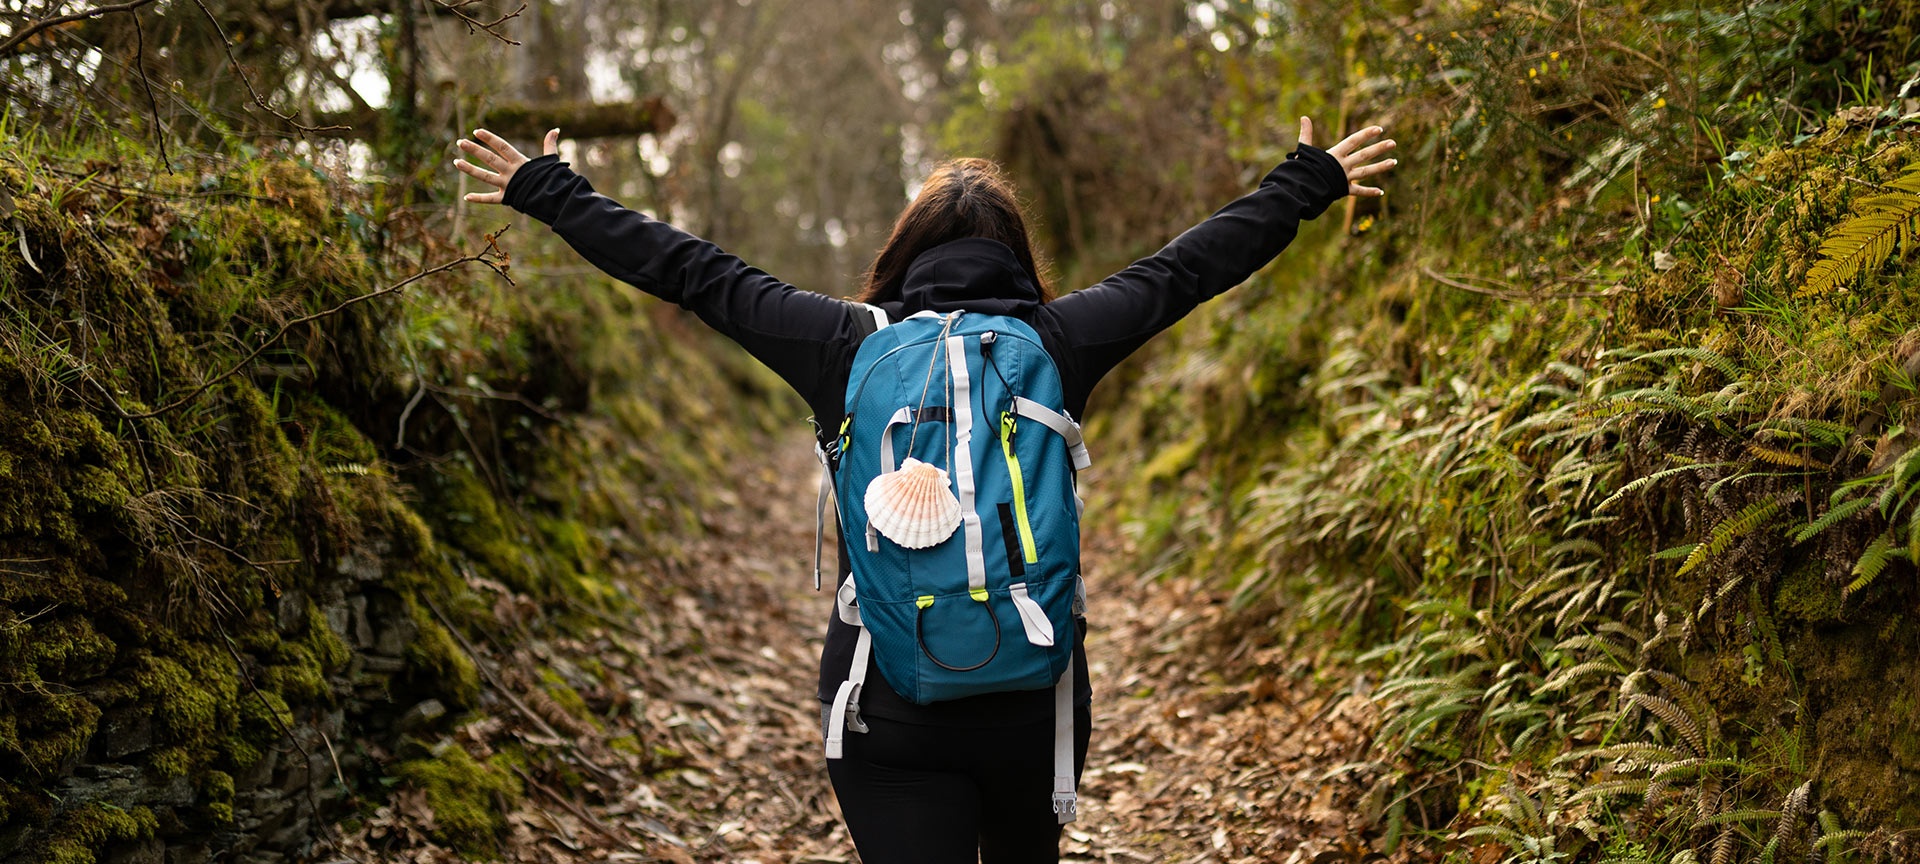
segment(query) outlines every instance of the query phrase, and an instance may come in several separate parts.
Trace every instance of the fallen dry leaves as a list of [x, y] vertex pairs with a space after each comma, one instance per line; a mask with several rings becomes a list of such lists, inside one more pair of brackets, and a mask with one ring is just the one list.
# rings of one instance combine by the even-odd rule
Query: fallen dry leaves
[[[468, 580], [491, 605], [503, 632], [470, 647], [487, 679], [488, 718], [462, 726], [450, 742], [482, 759], [508, 748], [528, 756], [517, 771], [527, 794], [508, 820], [501, 858], [509, 862], [717, 862], [797, 864], [857, 861], [826, 780], [814, 690], [818, 653], [831, 596], [810, 591], [812, 460], [803, 443], [770, 453], [777, 462], [734, 480], [724, 510], [705, 515], [710, 532], [677, 560], [624, 568], [620, 583], [654, 613], [623, 621], [581, 609], [593, 622], [560, 636], [534, 603], [484, 579]], [[1187, 580], [1138, 584], [1110, 541], [1089, 547], [1095, 723], [1080, 817], [1063, 838], [1064, 860], [1086, 862], [1357, 862], [1378, 858], [1368, 844], [1371, 827], [1353, 815], [1379, 773], [1365, 760], [1374, 717], [1370, 701], [1309, 682], [1301, 665], [1274, 649], [1220, 637], [1233, 630], [1221, 596]], [[425, 797], [402, 786], [326, 859], [437, 864], [463, 859], [430, 839], [435, 817]]]

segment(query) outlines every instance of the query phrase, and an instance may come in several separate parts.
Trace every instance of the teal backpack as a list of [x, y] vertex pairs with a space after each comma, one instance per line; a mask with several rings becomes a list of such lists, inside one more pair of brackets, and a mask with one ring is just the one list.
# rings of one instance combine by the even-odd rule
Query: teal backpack
[[[1090, 464], [1078, 426], [1065, 411], [1061, 377], [1032, 327], [1016, 318], [971, 312], [919, 313], [891, 326], [883, 311], [869, 306], [875, 329], [858, 347], [849, 379], [845, 422], [819, 454], [830, 472], [851, 571], [835, 600], [842, 621], [861, 627], [849, 679], [840, 686], [827, 716], [826, 756], [841, 759], [845, 732], [866, 732], [858, 710], [870, 654], [888, 683], [905, 699], [921, 705], [986, 693], [1053, 688], [1055, 696], [1054, 809], [1062, 824], [1075, 819], [1072, 651], [1084, 605], [1075, 474]], [[828, 480], [824, 474], [820, 522]]]

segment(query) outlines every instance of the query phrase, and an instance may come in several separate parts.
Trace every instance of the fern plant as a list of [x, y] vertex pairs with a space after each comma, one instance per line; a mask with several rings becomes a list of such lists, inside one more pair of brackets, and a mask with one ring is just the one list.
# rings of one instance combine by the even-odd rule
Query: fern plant
[[1872, 272], [1891, 257], [1896, 249], [1910, 249], [1920, 228], [1920, 166], [1888, 184], [1892, 191], [1865, 199], [1860, 206], [1863, 212], [1839, 224], [1824, 239], [1819, 250], [1821, 258], [1808, 272], [1802, 295], [1823, 294], [1834, 290], [1863, 272]]

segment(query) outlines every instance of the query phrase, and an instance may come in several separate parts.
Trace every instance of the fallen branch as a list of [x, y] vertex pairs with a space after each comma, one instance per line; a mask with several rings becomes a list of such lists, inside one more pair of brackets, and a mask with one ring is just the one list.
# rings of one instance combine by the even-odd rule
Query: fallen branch
[[396, 293], [413, 283], [430, 276], [449, 271], [474, 262], [483, 263], [513, 284], [504, 266], [500, 262], [507, 257], [497, 246], [497, 238], [512, 226], [508, 226], [495, 233], [486, 235], [487, 246], [485, 250], [418, 272], [395, 284], [348, 299], [331, 308], [294, 319], [288, 322], [227, 370], [207, 380], [187, 394], [151, 411], [136, 414], [126, 412], [115, 405], [115, 412], [124, 420], [148, 419], [175, 410], [201, 395], [218, 383], [238, 373], [295, 327], [334, 315], [352, 306]]
[[1602, 299], [1616, 295], [1617, 291], [1589, 292], [1557, 292], [1535, 293], [1510, 288], [1492, 288], [1470, 284], [1459, 280], [1465, 278], [1476, 278], [1467, 276], [1451, 277], [1437, 272], [1431, 268], [1423, 266], [1422, 271], [1427, 277], [1449, 287], [1468, 292], [1513, 301], [1572, 299]]
[[41, 32], [62, 25], [122, 12], [131, 12], [154, 2], [154, 0], [129, 0], [129, 2], [83, 10], [79, 12], [43, 19], [32, 22], [0, 44], [0, 55], [4, 55]]

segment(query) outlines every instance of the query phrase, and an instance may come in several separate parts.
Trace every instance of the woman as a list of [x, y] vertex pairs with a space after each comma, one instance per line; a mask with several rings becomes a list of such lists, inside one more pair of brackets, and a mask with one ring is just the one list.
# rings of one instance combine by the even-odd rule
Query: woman
[[[1080, 417], [1093, 386], [1122, 359], [1203, 302], [1241, 282], [1284, 250], [1299, 226], [1347, 195], [1378, 196], [1383, 192], [1359, 182], [1390, 170], [1398, 160], [1373, 161], [1395, 146], [1372, 126], [1323, 151], [1311, 146], [1312, 124], [1302, 117], [1298, 148], [1252, 191], [1151, 255], [1091, 287], [1054, 299], [1037, 265], [1014, 191], [992, 163], [971, 159], [945, 163], [930, 176], [877, 255], [857, 298], [899, 321], [917, 312], [962, 310], [1018, 317], [1036, 329], [1060, 373], [1069, 412]], [[1057, 862], [1059, 829], [1052, 806], [1053, 689], [988, 694], [922, 706], [900, 697], [871, 666], [860, 710], [870, 731], [846, 737], [844, 758], [829, 761], [831, 781], [857, 848], [866, 864]], [[457, 145], [480, 165], [456, 159], [457, 168], [497, 189], [465, 196], [470, 202], [506, 204], [549, 225], [584, 257], [612, 276], [690, 310], [774, 370], [807, 400], [821, 429], [839, 429], [851, 364], [859, 343], [873, 328], [869, 311], [853, 303], [786, 285], [711, 244], [600, 196], [557, 157], [558, 129], [546, 134], [541, 157], [531, 160], [485, 129]], [[819, 697], [829, 703], [851, 666], [857, 629], [831, 615], [821, 665]], [[1075, 772], [1084, 767], [1090, 704], [1082, 621], [1075, 650]], [[846, 579], [846, 550], [842, 544], [839, 573]]]

